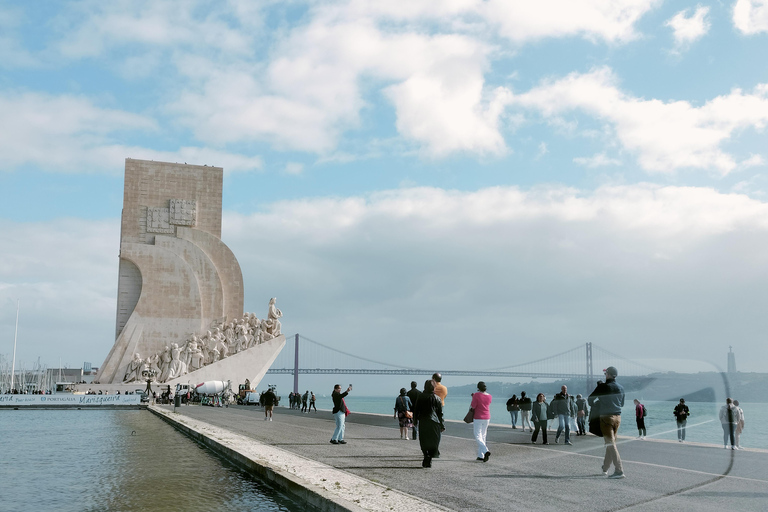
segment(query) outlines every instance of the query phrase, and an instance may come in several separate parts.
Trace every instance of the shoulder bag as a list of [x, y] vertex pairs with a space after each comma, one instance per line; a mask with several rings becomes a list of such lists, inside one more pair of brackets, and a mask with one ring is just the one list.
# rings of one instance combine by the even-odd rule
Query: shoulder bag
[[470, 407], [468, 411], [463, 420], [466, 423], [473, 423], [474, 417], [474, 409]]
[[408, 409], [406, 405], [405, 401], [401, 396], [401, 401], [403, 406], [404, 416], [407, 418], [413, 418], [413, 413], [409, 410]]

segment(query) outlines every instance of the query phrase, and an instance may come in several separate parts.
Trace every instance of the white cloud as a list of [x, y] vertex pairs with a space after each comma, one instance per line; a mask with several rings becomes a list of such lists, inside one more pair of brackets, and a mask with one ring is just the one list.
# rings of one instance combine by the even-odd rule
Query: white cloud
[[497, 25], [502, 36], [520, 43], [546, 38], [579, 36], [594, 40], [600, 39], [612, 43], [623, 43], [639, 37], [634, 26], [642, 16], [661, 3], [660, 0], [623, 0], [606, 2], [601, 0], [550, 0], [543, 4], [539, 2], [510, 2], [503, 0], [491, 0], [481, 6], [481, 11], [489, 22]]
[[294, 162], [289, 162], [285, 165], [284, 172], [285, 174], [294, 175], [298, 175], [302, 174], [304, 170], [304, 166], [302, 163]]
[[18, 360], [27, 363], [27, 367], [41, 355], [44, 363], [58, 366], [59, 356], [64, 364], [80, 366], [84, 360], [98, 365], [109, 350], [114, 337], [117, 264], [120, 225], [118, 220], [92, 221], [77, 219], [58, 219], [47, 222], [13, 222], [0, 220], [0, 246], [4, 247], [0, 267], [0, 332], [11, 335], [2, 339], [12, 339], [14, 331], [16, 299], [20, 300]]
[[[467, 193], [430, 188], [389, 191], [362, 197], [289, 201], [272, 204], [265, 212], [248, 216], [226, 214], [224, 237], [247, 270], [246, 290], [259, 290], [259, 299], [274, 292], [280, 296], [287, 331], [298, 332], [386, 360], [385, 354], [406, 348], [421, 365], [434, 353], [412, 339], [440, 339], [444, 347], [455, 347], [466, 341], [471, 325], [480, 326], [488, 352], [508, 357], [507, 339], [520, 340], [514, 352], [521, 360], [534, 359], [540, 347], [562, 347], [570, 340], [588, 338], [599, 344], [615, 341], [619, 353], [637, 353], [632, 344], [643, 339], [649, 351], [666, 349], [693, 327], [702, 347], [701, 357], [719, 354], [718, 341], [757, 327], [759, 322], [735, 327], [728, 318], [738, 310], [757, 313], [759, 306], [752, 303], [768, 279], [759, 256], [768, 245], [768, 205], [745, 196], [692, 187], [645, 185], [601, 188], [594, 192], [548, 186], [526, 191], [511, 187], [495, 187]], [[450, 349], [426, 366], [460, 366]], [[292, 247], [277, 260], [254, 247]], [[255, 271], [270, 267], [269, 273]]]
[[260, 51], [264, 14], [257, 9], [245, 10], [239, 2], [210, 9], [198, 2], [166, 2], [146, 8], [129, 2], [85, 3], [81, 9], [59, 17], [59, 32], [67, 34], [57, 47], [69, 58], [100, 57], [131, 47], [132, 55], [115, 59], [113, 66], [126, 77], [147, 77], [158, 71], [168, 56], [184, 79], [182, 89], [173, 93], [168, 109], [204, 143], [220, 146], [256, 140], [266, 141], [279, 150], [302, 150], [327, 155], [335, 152], [344, 133], [357, 128], [370, 91], [383, 91], [396, 110], [396, 128], [403, 139], [416, 144], [427, 157], [443, 157], [457, 152], [502, 155], [508, 150], [500, 130], [500, 119], [509, 96], [507, 89], [487, 86], [485, 76], [498, 36], [520, 43], [544, 38], [579, 37], [618, 43], [638, 37], [634, 27], [640, 18], [657, 4], [658, 0], [619, 0], [609, 3], [592, 0], [553, 0], [547, 9], [499, 1], [481, 2], [477, 0], [368, 2], [353, 0], [336, 4], [309, 4], [304, 23], [269, 35], [268, 51]]
[[605, 153], [599, 153], [589, 157], [577, 157], [573, 158], [573, 161], [578, 164], [589, 168], [593, 168], [609, 166], [615, 166], [621, 164], [621, 161], [617, 159], [608, 157]]
[[[663, 349], [668, 357], [692, 358], [682, 339], [697, 338], [700, 351], [695, 357], [720, 361], [723, 340], [752, 339], [753, 332], [762, 332], [761, 296], [768, 283], [762, 256], [768, 249], [768, 204], [739, 194], [723, 194], [709, 188], [644, 185], [602, 187], [593, 192], [554, 186], [524, 190], [514, 187], [493, 187], [467, 193], [426, 187], [392, 190], [361, 197], [324, 198], [276, 202], [254, 215], [224, 213], [223, 240], [232, 248], [244, 272], [247, 311], [261, 311], [270, 296], [279, 296], [284, 332], [298, 332], [384, 361], [392, 351], [408, 350], [416, 366], [460, 367], [463, 361], [458, 349], [472, 336], [481, 336], [489, 352], [506, 361], [510, 356], [509, 340], [516, 340], [515, 359], [532, 360], [588, 339], [629, 357], [646, 357]], [[0, 268], [0, 315], [0, 336], [13, 330], [16, 297], [22, 300], [21, 338], [26, 340], [21, 358], [30, 361], [40, 355], [57, 360], [63, 345], [75, 365], [86, 359], [98, 365], [113, 343], [119, 223], [115, 221], [56, 220], [44, 223], [14, 223], [0, 220], [0, 245], [5, 248]], [[422, 339], [439, 339], [446, 350], [436, 355]], [[768, 358], [766, 346], [755, 346], [755, 362]]]
[[689, 9], [681, 10], [664, 24], [672, 29], [676, 48], [680, 50], [684, 49], [708, 33], [711, 27], [711, 23], [706, 18], [709, 12], [709, 7], [697, 6], [695, 12], [689, 17], [687, 16]]
[[697, 107], [686, 101], [663, 101], [655, 99], [648, 100], [630, 96], [619, 89], [615, 75], [607, 68], [601, 68], [586, 74], [574, 73], [559, 80], [547, 81], [525, 93], [515, 96], [511, 102], [518, 105], [539, 110], [548, 119], [565, 112], [579, 110], [612, 124], [622, 145], [638, 155], [639, 164], [649, 172], [670, 172], [683, 168], [693, 168], [713, 170], [725, 174], [738, 167], [734, 157], [720, 147], [740, 130], [748, 128], [762, 130], [768, 122], [768, 85], [760, 84], [750, 94], [736, 88], [726, 95], [716, 97]]
[[763, 32], [768, 32], [768, 0], [737, 0], [734, 5], [733, 14], [733, 22], [735, 27], [744, 34], [751, 35], [757, 34]]
[[154, 120], [145, 116], [119, 110], [98, 107], [88, 98], [76, 96], [56, 96], [34, 93], [0, 93], [0, 110], [3, 114], [0, 118], [0, 156], [5, 164], [2, 168], [6, 170], [29, 164], [37, 166], [51, 172], [114, 172], [122, 167], [122, 163], [126, 157], [171, 161], [188, 161], [203, 164], [222, 166], [228, 171], [241, 171], [261, 168], [261, 160], [257, 157], [243, 156], [206, 148], [183, 147], [176, 151], [160, 151], [122, 144], [125, 137], [147, 132], [156, 133], [159, 129]]
[[213, 5], [198, 1], [175, 0], [145, 4], [139, 4], [126, 0], [103, 2], [96, 1], [82, 1], [72, 9], [60, 14], [54, 26], [65, 35], [58, 46], [58, 51], [67, 58], [100, 57], [110, 49], [130, 46], [135, 49], [182, 48], [210, 49], [228, 53], [245, 54], [253, 51], [254, 34], [252, 30], [260, 25], [261, 19], [256, 9], [246, 9], [226, 2]]

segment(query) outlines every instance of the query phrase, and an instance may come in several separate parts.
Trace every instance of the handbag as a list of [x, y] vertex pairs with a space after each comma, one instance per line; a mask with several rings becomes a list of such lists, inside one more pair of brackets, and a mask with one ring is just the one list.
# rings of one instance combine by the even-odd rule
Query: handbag
[[466, 423], [473, 423], [474, 419], [474, 409], [470, 407], [469, 410], [465, 416], [463, 420]]
[[405, 418], [412, 419], [413, 417], [413, 413], [407, 409], [405, 403], [404, 399], [401, 398], [401, 401], [403, 405], [404, 410], [404, 414]]

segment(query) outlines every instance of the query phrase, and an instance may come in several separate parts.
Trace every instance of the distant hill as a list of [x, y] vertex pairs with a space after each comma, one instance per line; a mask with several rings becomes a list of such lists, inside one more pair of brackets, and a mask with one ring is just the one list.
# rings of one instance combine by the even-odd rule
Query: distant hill
[[[768, 402], [768, 373], [741, 373], [730, 374], [711, 372], [702, 372], [694, 374], [667, 372], [638, 377], [619, 377], [618, 381], [624, 386], [628, 401], [635, 398], [643, 400], [676, 400], [683, 398], [690, 402], [721, 402], [728, 396], [746, 403]], [[533, 400], [539, 392], [544, 392], [549, 400], [565, 383], [571, 393], [587, 395], [594, 389], [595, 383], [587, 387], [586, 379], [570, 379], [547, 383], [532, 381], [522, 383], [486, 382], [488, 392], [497, 397], [506, 399], [515, 394], [519, 396], [521, 391], [525, 391]], [[477, 389], [473, 384], [462, 386], [449, 386], [449, 394], [456, 396], [467, 396]], [[444, 383], [450, 377], [446, 376]]]

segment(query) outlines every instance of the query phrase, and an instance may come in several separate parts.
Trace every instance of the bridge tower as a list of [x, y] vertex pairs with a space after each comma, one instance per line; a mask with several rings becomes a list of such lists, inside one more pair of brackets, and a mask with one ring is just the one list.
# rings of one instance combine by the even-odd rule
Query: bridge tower
[[586, 345], [586, 391], [588, 394], [594, 385], [593, 368], [592, 346], [592, 342], [587, 342]]
[[299, 392], [298, 380], [299, 370], [299, 336], [298, 332], [295, 336], [295, 355], [294, 359], [293, 384], [293, 390], [295, 394]]

